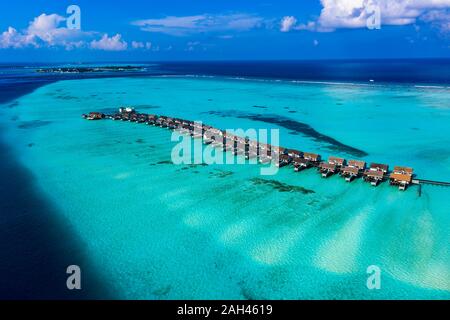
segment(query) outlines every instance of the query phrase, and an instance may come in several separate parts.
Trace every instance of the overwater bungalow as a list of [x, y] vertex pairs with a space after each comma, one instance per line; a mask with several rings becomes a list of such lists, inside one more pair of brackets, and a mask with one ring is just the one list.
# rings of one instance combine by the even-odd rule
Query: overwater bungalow
[[272, 159], [272, 146], [268, 144], [259, 144], [259, 162], [263, 164], [270, 163]]
[[176, 130], [174, 129], [178, 128], [178, 126], [175, 122], [174, 119], [172, 119], [168, 121], [167, 124], [168, 124], [168, 128], [171, 130]]
[[281, 168], [288, 165], [292, 162], [292, 158], [287, 154], [281, 154], [278, 159], [279, 160], [275, 163], [275, 167], [276, 166], [280, 168]]
[[137, 122], [138, 120], [138, 114], [136, 113], [131, 113], [129, 118], [128, 121], [133, 122]]
[[203, 128], [198, 126], [195, 126], [193, 127], [194, 131], [192, 133], [192, 137], [195, 139], [202, 139], [203, 137]]
[[120, 107], [119, 109], [119, 113], [134, 113], [136, 112], [134, 108], [132, 107]]
[[385, 164], [372, 163], [369, 168], [370, 171], [381, 171], [386, 174], [388, 172], [389, 168], [389, 166]]
[[367, 170], [364, 175], [364, 181], [371, 183], [372, 186], [376, 186], [384, 180], [385, 176], [385, 174], [381, 171], [375, 171]]
[[328, 162], [329, 164], [333, 164], [335, 165], [339, 168], [341, 168], [345, 166], [346, 164], [346, 160], [344, 158], [334, 157], [330, 157], [328, 158]]
[[148, 120], [148, 115], [146, 114], [138, 114], [137, 118], [137, 122], [140, 123], [146, 123]]
[[122, 107], [118, 109], [121, 116], [121, 120], [124, 121], [131, 121], [132, 117], [133, 117], [134, 120], [134, 116], [136, 113], [135, 109], [130, 107]]
[[364, 171], [366, 167], [366, 163], [365, 161], [357, 160], [349, 160], [348, 162], [348, 166], [358, 168], [358, 170], [363, 171]]
[[347, 166], [341, 169], [341, 176], [344, 177], [347, 182], [351, 182], [352, 181], [356, 178], [360, 176], [361, 172], [357, 167], [351, 166]]
[[232, 152], [235, 148], [236, 141], [235, 138], [237, 138], [233, 135], [227, 134], [225, 138], [225, 142], [224, 149], [225, 151], [229, 151]]
[[113, 120], [117, 121], [122, 119], [122, 115], [120, 113], [116, 113], [112, 115], [109, 117]]
[[311, 165], [319, 165], [319, 164], [321, 160], [321, 156], [317, 154], [311, 153], [304, 153], [303, 156], [303, 158], [311, 163]]
[[257, 158], [259, 154], [258, 149], [259, 151], [259, 145], [257, 141], [250, 140], [252, 141], [248, 141], [247, 148], [246, 147], [245, 157], [247, 160]]
[[221, 131], [217, 136], [216, 134], [214, 141], [211, 145], [215, 148], [220, 148], [224, 150], [225, 149], [226, 139], [226, 131]]
[[173, 121], [177, 128], [180, 128], [182, 125], [182, 119], [176, 118], [174, 118]]
[[337, 165], [333, 163], [329, 163], [322, 162], [319, 166], [319, 171], [321, 174], [323, 178], [327, 178], [337, 173], [338, 169]]
[[166, 117], [163, 124], [163, 127], [168, 128], [174, 127], [172, 126], [174, 125], [173, 122], [174, 119], [170, 117]]
[[83, 119], [84, 118], [88, 120], [101, 120], [105, 118], [105, 115], [103, 113], [97, 112], [91, 112], [87, 115], [83, 115]]
[[374, 186], [378, 186], [378, 184], [385, 180], [389, 167], [388, 165], [372, 163], [369, 168], [364, 174], [364, 180]]
[[282, 154], [288, 155], [288, 149], [281, 147], [272, 147], [273, 155], [274, 156], [279, 156], [284, 155]]
[[162, 127], [163, 124], [165, 120], [165, 118], [160, 116], [160, 117], [157, 118], [154, 124], [155, 126]]
[[179, 133], [185, 135], [190, 135], [190, 127], [187, 125], [180, 124], [176, 130]]
[[150, 125], [154, 125], [158, 117], [155, 115], [148, 115], [147, 120], [147, 124]]
[[405, 191], [410, 184], [412, 183], [413, 175], [413, 169], [408, 167], [402, 167], [396, 166], [398, 167], [395, 167], [391, 175], [390, 176], [390, 184], [393, 185], [398, 186], [400, 191]]
[[194, 131], [193, 136], [195, 138], [201, 138], [203, 137], [204, 129], [203, 125], [199, 123], [195, 122], [192, 125]]
[[303, 152], [297, 150], [291, 149], [289, 149], [288, 152], [288, 154], [292, 159], [299, 158], [303, 157]]
[[131, 113], [122, 113], [121, 116], [121, 120], [124, 121], [129, 121], [130, 119]]
[[203, 142], [206, 144], [211, 144], [216, 141], [216, 138], [221, 138], [221, 131], [218, 129], [212, 128], [210, 128], [206, 130], [203, 135]]
[[304, 158], [303, 158], [298, 157], [293, 159], [294, 169], [297, 173], [298, 172], [311, 167], [313, 166], [313, 163], [311, 161]]
[[347, 182], [351, 182], [352, 181], [356, 178], [361, 176], [363, 174], [366, 167], [366, 163], [364, 161], [358, 160], [349, 160], [347, 166], [341, 169], [341, 176], [343, 176]]
[[245, 152], [247, 148], [248, 143], [246, 139], [245, 138], [237, 137], [235, 138], [236, 142], [234, 150], [231, 152], [235, 155], [244, 155]]

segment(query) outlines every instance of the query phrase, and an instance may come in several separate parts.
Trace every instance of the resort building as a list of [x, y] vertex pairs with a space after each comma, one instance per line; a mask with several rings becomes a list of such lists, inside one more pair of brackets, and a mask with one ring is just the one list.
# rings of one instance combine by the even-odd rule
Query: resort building
[[362, 175], [366, 167], [366, 163], [364, 161], [358, 160], [349, 160], [347, 166], [341, 169], [341, 176], [344, 177], [347, 182], [351, 182], [352, 181], [356, 178]]
[[343, 158], [335, 157], [329, 157], [328, 162], [329, 164], [333, 164], [340, 168], [345, 166], [346, 162], [347, 161]]
[[308, 161], [313, 165], [317, 165], [319, 164], [321, 160], [321, 156], [317, 154], [311, 153], [304, 153], [303, 158]]
[[236, 137], [236, 142], [234, 150], [231, 152], [235, 155], [243, 155], [245, 152], [247, 144], [246, 138]]
[[259, 147], [259, 162], [263, 164], [266, 163], [270, 163], [272, 159], [272, 146], [268, 144], [260, 144]]
[[97, 112], [92, 112], [87, 115], [83, 115], [84, 118], [88, 120], [100, 120], [105, 118], [105, 115], [103, 113]]
[[297, 157], [299, 158], [293, 158], [294, 170], [297, 172], [301, 171], [308, 168], [312, 167], [312, 165], [313, 165], [311, 161], [304, 158]]
[[134, 108], [122, 107], [118, 113], [106, 114], [99, 112], [92, 112], [88, 114], [83, 114], [83, 118], [90, 120], [110, 119], [142, 123], [167, 128], [192, 137], [202, 139], [204, 144], [220, 148], [224, 151], [229, 151], [236, 155], [243, 155], [247, 159], [258, 159], [262, 164], [274, 162], [275, 166], [282, 167], [293, 164], [296, 172], [312, 167], [317, 167], [322, 176], [326, 178], [338, 173], [349, 182], [358, 177], [363, 177], [365, 181], [375, 186], [389, 178], [391, 185], [398, 186], [400, 190], [406, 190], [410, 184], [429, 184], [450, 186], [450, 183], [419, 179], [413, 180], [414, 172], [412, 168], [406, 167], [395, 167], [390, 176], [388, 174], [389, 166], [385, 164], [372, 163], [366, 171], [366, 162], [359, 160], [351, 160], [347, 162], [344, 158], [336, 157], [329, 157], [327, 161], [321, 162], [321, 155], [313, 153], [306, 153], [296, 150], [273, 146], [269, 144], [261, 144], [255, 141], [233, 135], [209, 125], [172, 117], [137, 113]]
[[227, 134], [225, 138], [225, 143], [224, 147], [225, 151], [229, 151], [233, 152], [236, 147], [236, 137], [234, 135], [228, 134]]
[[303, 152], [297, 150], [291, 149], [289, 149], [288, 152], [288, 154], [292, 159], [301, 158], [303, 157]]
[[360, 175], [360, 171], [358, 168], [354, 167], [347, 166], [342, 169], [341, 170], [341, 176], [344, 177], [347, 182], [351, 182], [352, 181]]
[[385, 180], [386, 176], [388, 172], [389, 166], [387, 165], [382, 164], [372, 163], [369, 168], [364, 174], [364, 180], [374, 186], [378, 186], [378, 184]]
[[281, 154], [278, 159], [278, 161], [274, 165], [280, 168], [281, 168], [288, 165], [292, 162], [292, 158], [289, 155], [285, 154]]
[[248, 142], [248, 146], [245, 153], [245, 157], [247, 160], [257, 158], [258, 156], [259, 145], [257, 141], [252, 141], [252, 140]]
[[336, 173], [337, 173], [338, 169], [337, 165], [333, 163], [326, 163], [322, 162], [319, 166], [319, 171], [322, 175], [323, 178], [327, 178]]
[[394, 185], [399, 187], [399, 190], [403, 191], [407, 189], [408, 186], [412, 183], [413, 175], [413, 169], [408, 167], [402, 167], [396, 166], [398, 167], [395, 167], [391, 175], [390, 176], [390, 185]]

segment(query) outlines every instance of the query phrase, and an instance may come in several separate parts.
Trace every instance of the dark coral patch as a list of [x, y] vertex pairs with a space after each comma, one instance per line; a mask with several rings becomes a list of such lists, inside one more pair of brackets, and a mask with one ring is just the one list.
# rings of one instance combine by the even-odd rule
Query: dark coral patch
[[273, 188], [274, 189], [284, 193], [288, 192], [291, 193], [295, 192], [305, 194], [312, 194], [316, 192], [313, 190], [307, 189], [303, 187], [291, 185], [275, 180], [268, 180], [260, 178], [254, 178], [250, 180], [254, 185], [265, 185]]

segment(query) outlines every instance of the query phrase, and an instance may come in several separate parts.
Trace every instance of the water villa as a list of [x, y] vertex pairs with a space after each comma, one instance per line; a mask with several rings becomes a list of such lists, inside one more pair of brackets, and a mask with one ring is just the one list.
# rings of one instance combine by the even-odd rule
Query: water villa
[[350, 160], [349, 162], [348, 160], [348, 165], [341, 169], [341, 176], [344, 177], [347, 182], [351, 182], [362, 175], [366, 167], [366, 163], [364, 161], [356, 160]]
[[364, 181], [371, 183], [372, 186], [378, 186], [378, 184], [384, 181], [388, 172], [389, 166], [384, 164], [380, 164], [372, 163], [369, 168], [364, 174]]
[[291, 157], [289, 155], [285, 154], [281, 154], [278, 159], [279, 160], [275, 163], [275, 167], [276, 166], [280, 168], [289, 165], [292, 161]]
[[346, 163], [346, 160], [344, 158], [334, 157], [329, 157], [328, 162], [330, 164], [336, 165], [339, 168], [344, 167]]
[[294, 158], [293, 163], [295, 172], [299, 172], [306, 169], [310, 168], [313, 166], [312, 162], [304, 158]]
[[288, 149], [288, 154], [292, 159], [301, 158], [303, 157], [303, 152], [297, 150], [291, 149], [289, 151]]
[[302, 152], [297, 150], [273, 146], [269, 144], [264, 144], [245, 138], [232, 135], [214, 127], [176, 118], [147, 114], [137, 113], [134, 108], [122, 107], [118, 113], [109, 115], [97, 112], [82, 115], [84, 119], [93, 120], [107, 119], [135, 122], [170, 129], [195, 138], [202, 139], [204, 144], [227, 151], [231, 152], [235, 155], [244, 156], [247, 160], [256, 159], [262, 164], [271, 163], [281, 168], [292, 164], [296, 172], [316, 166], [323, 177], [326, 178], [338, 173], [349, 182], [360, 177], [374, 186], [378, 185], [389, 177], [390, 185], [398, 186], [400, 190], [406, 190], [409, 185], [414, 184], [421, 185], [426, 184], [450, 187], [450, 183], [419, 179], [414, 179], [414, 169], [406, 167], [395, 167], [393, 171], [389, 176], [389, 165], [372, 163], [366, 171], [366, 162], [359, 160], [351, 160], [347, 162], [344, 158], [330, 157], [327, 162], [322, 162], [320, 154]]
[[413, 170], [412, 168], [404, 167], [397, 167], [399, 166], [395, 167], [391, 175], [390, 176], [390, 184], [399, 187], [399, 190], [404, 191], [406, 190], [408, 186], [412, 183], [413, 175]]
[[249, 140], [247, 149], [245, 153], [245, 157], [247, 160], [251, 159], [258, 158], [259, 154], [259, 146], [258, 142], [254, 141], [250, 141]]
[[338, 169], [337, 165], [333, 163], [326, 163], [322, 162], [319, 166], [319, 171], [322, 175], [323, 178], [327, 178], [337, 173]]
[[247, 148], [247, 140], [243, 138], [239, 137], [236, 137], [235, 140], [236, 142], [234, 150], [232, 152], [233, 155], [244, 155], [245, 152]]
[[101, 120], [105, 118], [105, 115], [103, 113], [97, 112], [90, 112], [89, 114], [85, 115], [83, 115], [83, 118], [87, 120]]
[[321, 156], [317, 154], [311, 153], [304, 153], [303, 156], [303, 158], [311, 163], [311, 165], [315, 166], [319, 165], [319, 164], [321, 160]]
[[272, 160], [272, 146], [268, 144], [259, 144], [259, 162], [262, 164], [270, 163]]

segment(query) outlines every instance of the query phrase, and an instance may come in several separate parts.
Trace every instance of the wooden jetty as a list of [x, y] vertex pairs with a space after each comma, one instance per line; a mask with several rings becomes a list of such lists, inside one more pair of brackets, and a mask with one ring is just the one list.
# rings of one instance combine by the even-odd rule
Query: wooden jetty
[[403, 191], [411, 185], [419, 185], [418, 196], [422, 194], [422, 185], [429, 185], [450, 187], [450, 182], [416, 179], [413, 168], [396, 166], [393, 171], [389, 173], [389, 165], [372, 163], [366, 171], [366, 162], [361, 160], [348, 160], [338, 157], [331, 157], [324, 162], [319, 154], [304, 152], [298, 150], [263, 144], [245, 137], [240, 137], [229, 134], [217, 128], [187, 120], [165, 116], [139, 113], [133, 107], [121, 107], [118, 112], [110, 115], [99, 112], [91, 112], [82, 116], [87, 120], [95, 120], [110, 119], [118, 121], [126, 121], [140, 123], [165, 128], [202, 140], [204, 144], [230, 152], [237, 156], [242, 156], [246, 159], [257, 159], [258, 163], [266, 164], [271, 163], [278, 167], [293, 166], [295, 171], [298, 172], [315, 166], [325, 179], [337, 173], [349, 182], [361, 177], [375, 187], [388, 179], [391, 185], [396, 186]]

